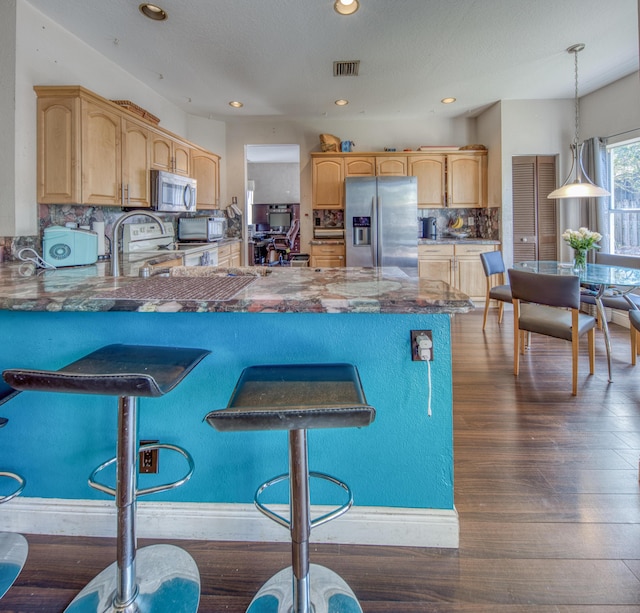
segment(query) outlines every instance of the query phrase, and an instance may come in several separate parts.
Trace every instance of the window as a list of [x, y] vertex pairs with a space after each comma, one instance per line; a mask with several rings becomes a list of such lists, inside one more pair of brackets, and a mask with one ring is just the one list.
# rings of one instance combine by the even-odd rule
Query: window
[[610, 234], [610, 252], [615, 254], [640, 256], [640, 139], [614, 145], [608, 147], [611, 177], [612, 194], [610, 200], [609, 220]]

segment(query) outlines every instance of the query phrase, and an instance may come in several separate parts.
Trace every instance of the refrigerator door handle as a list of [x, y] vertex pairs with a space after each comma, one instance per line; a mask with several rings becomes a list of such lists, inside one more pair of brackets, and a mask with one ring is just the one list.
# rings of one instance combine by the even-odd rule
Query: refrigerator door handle
[[383, 243], [382, 239], [383, 235], [382, 228], [381, 229], [382, 223], [381, 215], [382, 203], [382, 198], [378, 195], [376, 195], [376, 209], [375, 213], [376, 227], [376, 253], [374, 265], [377, 267], [382, 265]]
[[371, 200], [370, 214], [371, 234], [370, 246], [371, 252], [371, 259], [373, 267], [377, 267], [378, 234], [377, 214], [376, 205], [376, 196], [373, 196]]

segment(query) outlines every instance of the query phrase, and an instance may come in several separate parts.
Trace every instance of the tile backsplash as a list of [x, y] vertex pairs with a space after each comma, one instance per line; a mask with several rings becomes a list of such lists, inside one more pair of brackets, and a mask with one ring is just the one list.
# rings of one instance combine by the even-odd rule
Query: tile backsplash
[[437, 229], [438, 237], [445, 237], [450, 224], [458, 217], [461, 217], [463, 221], [463, 228], [469, 232], [469, 237], [474, 238], [480, 238], [488, 240], [500, 240], [500, 208], [471, 208], [467, 209], [457, 208], [439, 208], [437, 209], [418, 209], [418, 232], [419, 230], [419, 219], [429, 217], [435, 217], [437, 221]]

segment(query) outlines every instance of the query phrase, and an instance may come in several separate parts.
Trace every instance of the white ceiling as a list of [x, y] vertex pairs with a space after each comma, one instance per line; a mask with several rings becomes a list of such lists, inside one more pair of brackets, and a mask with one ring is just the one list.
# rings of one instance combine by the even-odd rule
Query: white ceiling
[[[514, 99], [573, 98], [574, 58], [565, 49], [575, 43], [586, 43], [586, 48], [579, 56], [580, 92], [581, 96], [638, 70], [638, 33], [637, 0], [360, 0], [360, 10], [352, 16], [339, 16], [333, 9], [333, 0], [156, 0], [169, 14], [167, 22], [152, 22], [138, 11], [139, 0], [27, 0], [33, 6], [190, 114], [228, 121], [253, 117], [379, 119], [473, 116], [496, 101]], [[360, 60], [360, 77], [333, 77], [333, 61]], [[458, 98], [456, 104], [444, 105], [439, 101], [448, 95]], [[245, 106], [238, 110], [227, 106], [230, 100], [241, 100]], [[341, 97], [351, 101], [345, 108], [333, 104]]]

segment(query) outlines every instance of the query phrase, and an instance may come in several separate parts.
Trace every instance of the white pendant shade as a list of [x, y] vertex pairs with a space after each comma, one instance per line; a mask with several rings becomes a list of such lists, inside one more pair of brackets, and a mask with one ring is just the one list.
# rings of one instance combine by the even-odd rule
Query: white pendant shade
[[548, 198], [552, 199], [585, 198], [605, 197], [611, 195], [608, 191], [594, 184], [588, 183], [574, 182], [576, 183], [568, 183], [548, 194]]

